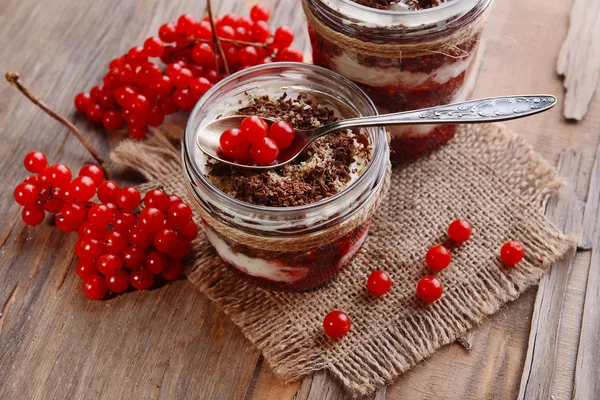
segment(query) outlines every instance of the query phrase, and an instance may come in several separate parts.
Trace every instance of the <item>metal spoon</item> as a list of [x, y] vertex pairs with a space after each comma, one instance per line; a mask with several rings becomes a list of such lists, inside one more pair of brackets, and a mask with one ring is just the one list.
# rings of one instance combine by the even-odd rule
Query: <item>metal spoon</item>
[[[553, 107], [557, 102], [557, 98], [551, 95], [526, 95], [522, 96], [495, 97], [462, 102], [411, 111], [342, 120], [309, 130], [296, 129], [293, 143], [287, 148], [281, 150], [277, 160], [273, 164], [264, 166], [245, 164], [227, 159], [220, 150], [219, 140], [220, 136], [225, 130], [240, 127], [242, 121], [246, 116], [231, 116], [218, 119], [205, 125], [197, 134], [197, 145], [207, 155], [224, 163], [245, 168], [262, 169], [270, 169], [282, 166], [292, 161], [299, 155], [316, 139], [328, 133], [344, 129], [366, 127], [414, 124], [464, 124], [497, 122], [520, 118], [546, 111]], [[269, 126], [277, 120], [263, 118]]]

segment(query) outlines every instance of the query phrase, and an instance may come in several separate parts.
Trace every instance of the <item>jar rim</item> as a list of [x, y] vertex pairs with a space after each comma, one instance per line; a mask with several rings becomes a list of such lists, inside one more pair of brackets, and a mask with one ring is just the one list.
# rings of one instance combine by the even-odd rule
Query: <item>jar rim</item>
[[455, 4], [468, 1], [469, 0], [453, 0], [447, 1], [437, 6], [429, 8], [417, 10], [401, 10], [379, 9], [371, 7], [366, 6], [358, 3], [352, 0], [338, 0], [347, 4], [352, 7], [353, 6], [366, 11], [373, 12], [376, 14], [387, 15], [406, 15], [425, 14], [434, 13], [442, 9], [451, 7]]
[[251, 67], [237, 72], [220, 81], [207, 91], [197, 103], [191, 113], [186, 125], [182, 147], [182, 154], [184, 161], [184, 172], [189, 175], [189, 168], [191, 168], [194, 175], [205, 187], [211, 190], [219, 204], [225, 204], [263, 215], [276, 215], [292, 214], [330, 205], [354, 190], [352, 189], [361, 188], [360, 184], [378, 172], [376, 169], [386, 165], [389, 154], [388, 145], [384, 128], [370, 128], [378, 131], [378, 135], [371, 135], [379, 141], [373, 147], [373, 153], [370, 161], [364, 172], [349, 186], [332, 196], [315, 202], [299, 206], [281, 207], [262, 206], [250, 203], [231, 197], [218, 188], [207, 179], [192, 158], [191, 146], [195, 145], [195, 137], [196, 131], [189, 122], [199, 118], [204, 103], [225, 86], [231, 82], [252, 74], [258, 71], [275, 71], [288, 68], [293, 69], [301, 69], [325, 75], [345, 85], [364, 98], [360, 99], [365, 102], [374, 115], [378, 115], [378, 110], [372, 101], [360, 87], [345, 77], [331, 70], [311, 64], [295, 62], [276, 62]]

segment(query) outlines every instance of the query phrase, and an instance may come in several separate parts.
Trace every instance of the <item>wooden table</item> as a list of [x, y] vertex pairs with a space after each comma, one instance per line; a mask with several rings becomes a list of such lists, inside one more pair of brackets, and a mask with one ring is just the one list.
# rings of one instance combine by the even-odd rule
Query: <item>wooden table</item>
[[[276, 377], [254, 348], [220, 310], [184, 280], [151, 291], [130, 293], [105, 302], [89, 302], [81, 293], [73, 249], [77, 235], [64, 234], [46, 223], [32, 230], [21, 222], [20, 209], [11, 198], [13, 187], [27, 175], [21, 164], [26, 151], [42, 149], [53, 162], [62, 162], [76, 168], [92, 160], [75, 138], [6, 84], [0, 84], [0, 158], [2, 177], [0, 250], [0, 399], [50, 398], [121, 399], [146, 398], [261, 399], [334, 399], [346, 397], [340, 384], [324, 373], [317, 373], [297, 383], [286, 384]], [[583, 123], [566, 123], [558, 106], [550, 113], [509, 124], [556, 166], [571, 185], [548, 203], [548, 218], [579, 237], [580, 248], [552, 269], [538, 289], [532, 289], [477, 328], [468, 339], [473, 345], [471, 352], [456, 344], [446, 347], [374, 395], [378, 399], [487, 399], [538, 398], [543, 399], [600, 398], [598, 371], [600, 366], [599, 259], [598, 182], [600, 178], [600, 101], [595, 99]], [[71, 0], [0, 0], [0, 71], [16, 70], [49, 103], [87, 132], [91, 141], [104, 155], [108, 155], [111, 141], [104, 132], [73, 113], [73, 94], [97, 84], [109, 60], [158, 30], [160, 24], [186, 12], [201, 16], [206, 3], [192, 0], [109, 0], [84, 2]], [[567, 30], [571, 0], [504, 0], [497, 1], [486, 30], [487, 48], [475, 96], [543, 92], [564, 96], [561, 81], [554, 72], [557, 55]], [[272, 0], [274, 20], [291, 26], [297, 34], [296, 44], [309, 51], [306, 30], [298, 0]], [[215, 12], [246, 12], [251, 1], [214, 1]], [[118, 166], [112, 165], [113, 171], [119, 176]]]

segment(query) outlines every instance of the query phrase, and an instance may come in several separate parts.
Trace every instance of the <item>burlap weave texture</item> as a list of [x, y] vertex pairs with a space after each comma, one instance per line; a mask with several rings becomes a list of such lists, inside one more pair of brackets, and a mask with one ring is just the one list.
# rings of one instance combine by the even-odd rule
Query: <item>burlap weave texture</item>
[[[295, 380], [315, 370], [328, 369], [354, 392], [367, 393], [388, 383], [442, 346], [450, 343], [538, 281], [547, 268], [566, 252], [571, 243], [545, 219], [543, 210], [547, 197], [561, 185], [552, 168], [524, 142], [502, 125], [461, 127], [453, 140], [439, 151], [414, 163], [394, 167], [390, 191], [373, 220], [369, 238], [352, 264], [327, 286], [311, 292], [293, 293], [267, 291], [245, 281], [222, 264], [203, 236], [195, 242], [195, 256], [187, 271], [189, 280], [226, 312], [263, 354], [275, 372], [286, 380]], [[183, 195], [186, 191], [177, 153], [168, 149], [158, 138], [143, 143], [123, 141], [111, 156], [115, 161], [140, 170], [149, 180], [148, 187], [159, 186]], [[415, 296], [416, 283], [422, 277], [433, 272], [425, 265], [424, 256], [429, 246], [445, 242], [448, 223], [459, 217], [468, 219], [475, 229], [468, 242], [452, 250], [453, 261], [449, 267], [437, 275], [444, 286], [444, 296], [431, 305], [422, 304]], [[352, 331], [342, 340], [330, 340], [323, 334], [322, 319], [332, 309], [346, 310], [352, 319]], [[365, 285], [368, 274], [375, 269], [387, 270], [393, 280], [393, 287], [387, 295], [377, 299], [369, 296]], [[517, 240], [525, 244], [526, 258], [514, 268], [507, 268], [498, 259], [499, 248], [506, 240]]]

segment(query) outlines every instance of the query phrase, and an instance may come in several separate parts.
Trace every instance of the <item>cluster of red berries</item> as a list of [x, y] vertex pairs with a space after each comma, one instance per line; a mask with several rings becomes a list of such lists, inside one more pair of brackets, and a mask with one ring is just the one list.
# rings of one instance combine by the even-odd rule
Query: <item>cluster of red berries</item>
[[241, 124], [240, 129], [230, 129], [223, 132], [220, 137], [220, 144], [221, 150], [226, 157], [237, 161], [246, 162], [253, 161], [259, 165], [268, 165], [272, 163], [277, 159], [280, 150], [289, 147], [293, 142], [295, 135], [295, 130], [287, 121], [279, 121], [274, 123], [269, 127], [265, 120], [257, 116], [249, 116], [244, 119]]
[[[217, 71], [223, 71], [226, 62], [232, 72], [251, 66], [276, 61], [302, 61], [302, 52], [290, 47], [294, 37], [293, 31], [287, 26], [279, 26], [273, 35], [268, 23], [269, 11], [265, 6], [255, 5], [251, 10], [249, 18], [230, 14], [216, 17], [214, 21], [216, 34], [225, 55], [225, 61], [215, 46], [211, 24], [207, 17], [198, 22], [192, 15], [184, 14], [175, 22], [170, 22], [161, 26], [157, 37], [149, 37], [142, 46], [134, 46], [124, 55], [111, 61], [108, 72], [103, 78], [103, 85], [94, 86], [90, 91], [77, 94], [74, 100], [75, 108], [86, 115], [91, 122], [102, 123], [107, 130], [117, 130], [126, 124], [132, 137], [142, 139], [148, 135], [148, 126], [160, 126], [167, 115], [175, 113], [179, 109], [190, 111], [202, 95], [215, 83], [225, 77]], [[165, 66], [164, 70], [156, 63], [148, 59], [160, 59]]]
[[[113, 181], [105, 179], [103, 171], [96, 165], [85, 165], [79, 172], [79, 176], [73, 179], [71, 170], [63, 164], [48, 165], [45, 155], [40, 152], [32, 152], [26, 155], [24, 162], [27, 171], [35, 173], [14, 189], [14, 196], [17, 203], [23, 206], [22, 216], [25, 223], [34, 226], [42, 223], [47, 212], [55, 214], [55, 225], [63, 232], [77, 231], [79, 239], [74, 250], [79, 259], [76, 269], [78, 274], [83, 280], [83, 292], [89, 299], [98, 300], [104, 298], [108, 292], [121, 293], [132, 287], [142, 290], [153, 286], [157, 274], [168, 280], [179, 279], [183, 274], [183, 265], [181, 261], [189, 252], [189, 243], [198, 235], [198, 226], [192, 221], [192, 209], [176, 195], [167, 195], [164, 191], [157, 189], [149, 191], [143, 198], [136, 188], [129, 186], [121, 188]], [[96, 195], [99, 202], [91, 201]]]
[[[332, 338], [339, 338], [350, 332], [351, 320], [347, 314], [338, 310], [333, 310], [326, 315], [323, 322], [325, 333]], [[431, 303], [439, 299], [443, 292], [443, 287], [439, 279], [433, 275], [428, 275], [419, 280], [416, 291], [419, 298], [426, 303]], [[451, 253], [445, 246], [437, 245], [430, 248], [426, 255], [426, 263], [433, 270], [438, 272], [448, 267], [451, 261]], [[368, 275], [367, 286], [370, 293], [376, 296], [381, 296], [387, 293], [391, 287], [391, 280], [388, 274], [383, 271], [377, 270]], [[507, 265], [514, 265], [520, 262], [524, 256], [524, 247], [517, 241], [508, 241], [502, 247], [500, 253], [501, 260]], [[472, 234], [472, 228], [468, 221], [459, 219], [452, 222], [448, 228], [448, 236], [453, 242], [458, 244], [466, 242]]]

